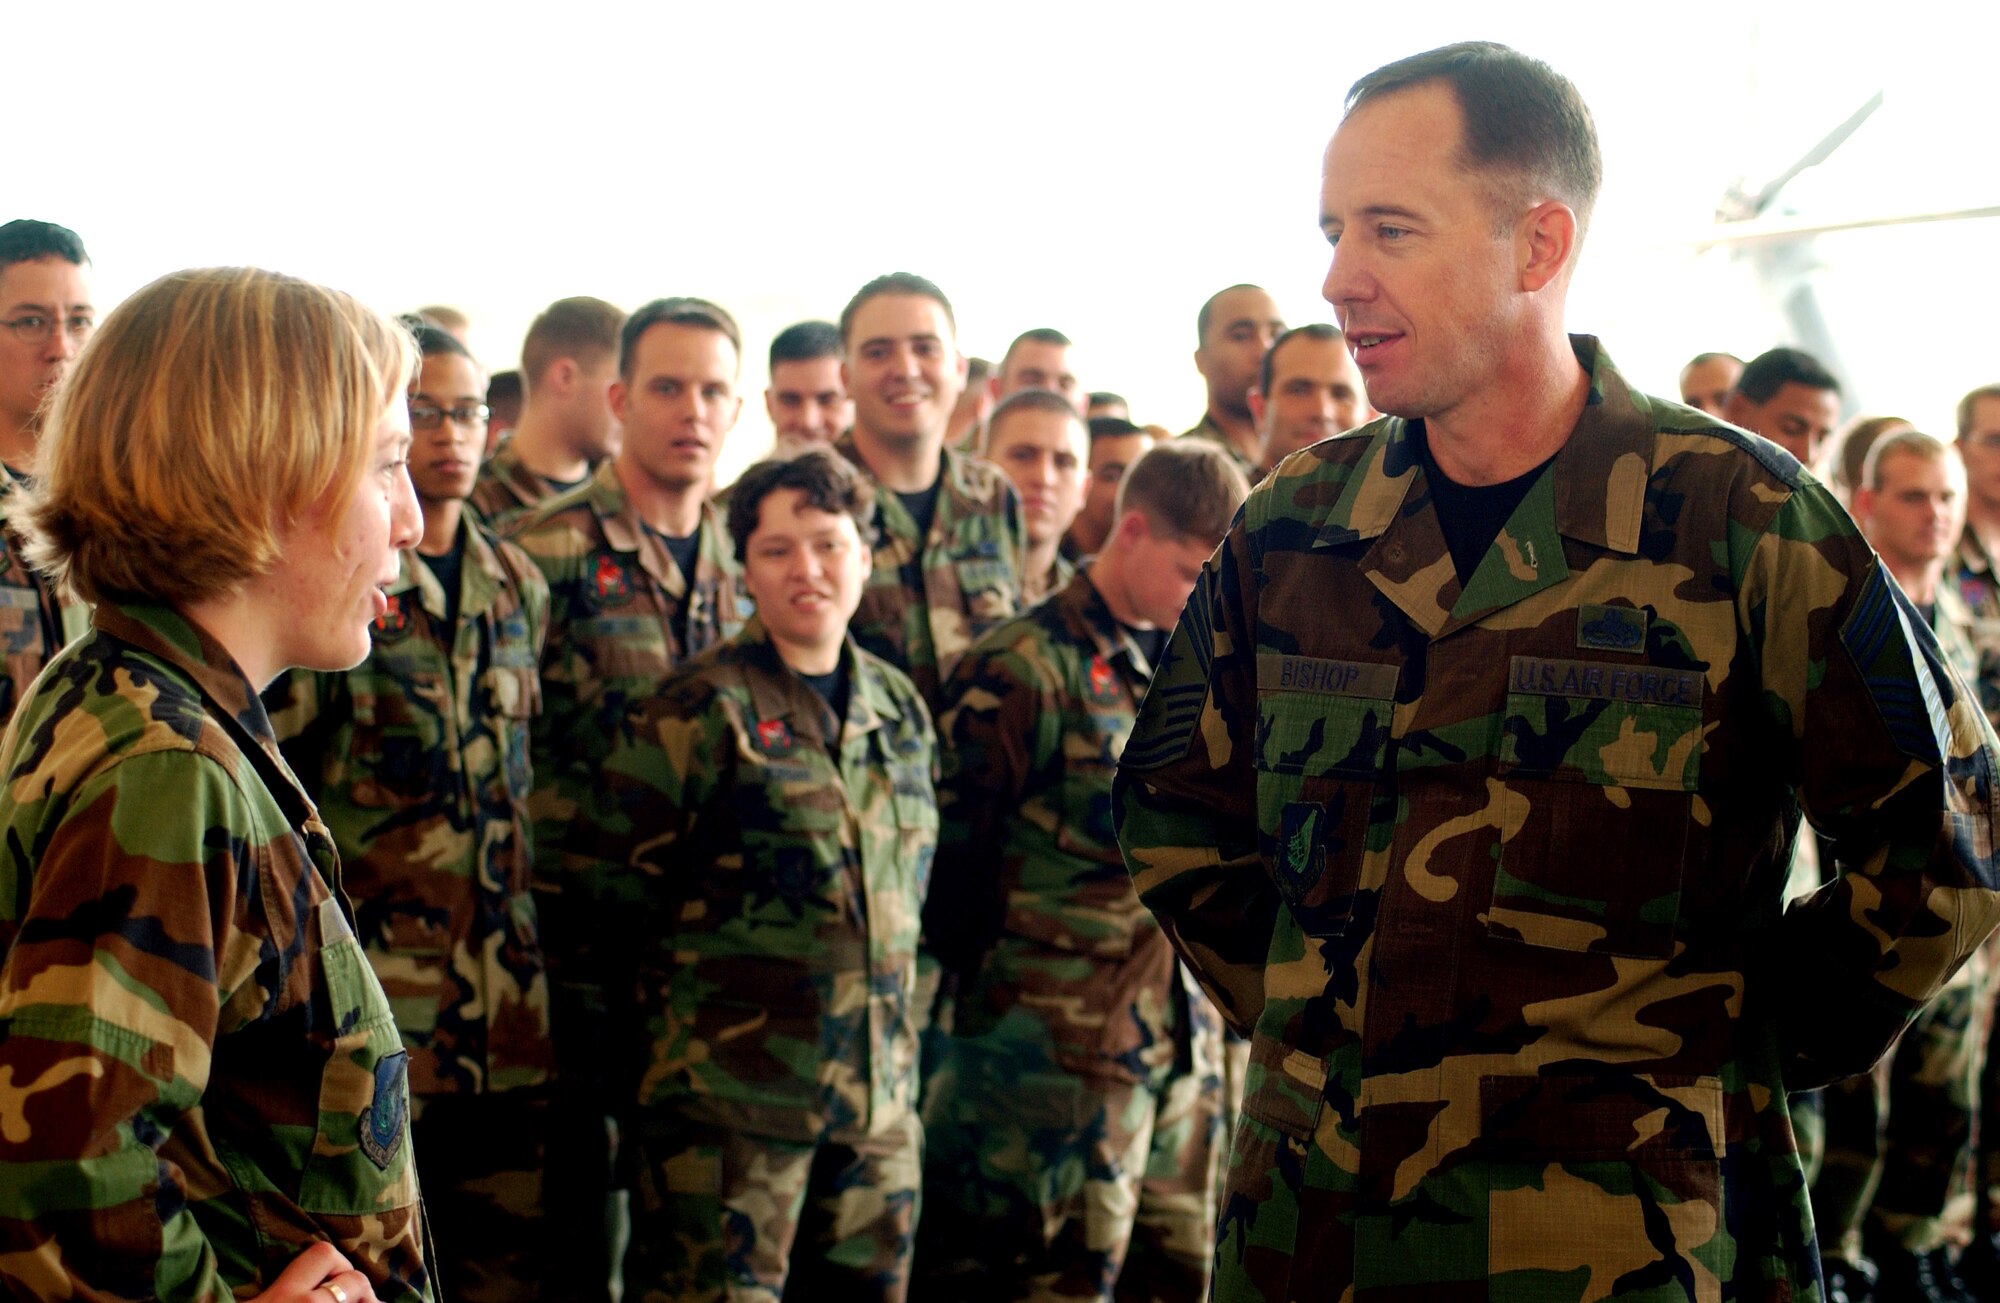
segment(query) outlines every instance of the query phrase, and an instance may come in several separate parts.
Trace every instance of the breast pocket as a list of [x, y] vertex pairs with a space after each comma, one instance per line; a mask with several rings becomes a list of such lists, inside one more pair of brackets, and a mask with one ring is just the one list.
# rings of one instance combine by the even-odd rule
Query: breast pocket
[[953, 558], [953, 567], [963, 598], [971, 639], [976, 640], [986, 632], [1015, 613], [1018, 578], [1008, 560], [998, 554], [997, 545], [987, 544], [978, 554]]
[[346, 776], [348, 798], [357, 808], [395, 810], [437, 799], [437, 794], [453, 790], [454, 782], [440, 744], [444, 732], [442, 712], [449, 709], [445, 677], [430, 670], [404, 669], [399, 672], [356, 676], [352, 683], [352, 738], [348, 755], [351, 772]]
[[[1507, 696], [1499, 756], [1510, 807], [1486, 922], [1490, 935], [1554, 949], [1659, 958], [1671, 955], [1704, 731], [1700, 671], [1663, 671], [1636, 665], [1590, 667], [1590, 677], [1564, 684], [1591, 690], [1582, 693], [1512, 692]], [[1522, 658], [1516, 658], [1514, 683], [1522, 683]]]
[[321, 902], [319, 967], [336, 1031], [322, 1075], [313, 1148], [301, 1178], [299, 1206], [307, 1212], [337, 1215], [379, 1215], [416, 1203], [417, 1187], [409, 1139], [407, 1056], [383, 991], [332, 897]]
[[1323, 937], [1344, 933], [1351, 917], [1369, 823], [1369, 810], [1385, 757], [1393, 710], [1393, 699], [1273, 691], [1259, 695], [1255, 761], [1260, 849], [1271, 867], [1279, 890], [1306, 934]]
[[540, 679], [533, 667], [497, 664], [484, 671], [483, 693], [496, 747], [499, 751], [508, 795], [515, 803], [526, 802], [532, 787], [532, 775], [529, 752], [530, 722], [540, 709]]

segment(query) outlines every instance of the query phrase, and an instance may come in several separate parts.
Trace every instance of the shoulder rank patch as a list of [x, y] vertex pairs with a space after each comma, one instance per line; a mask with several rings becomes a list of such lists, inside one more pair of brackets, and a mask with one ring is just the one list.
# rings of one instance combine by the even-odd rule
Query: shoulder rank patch
[[385, 1171], [398, 1152], [404, 1135], [408, 1102], [407, 1083], [407, 1051], [398, 1051], [379, 1060], [375, 1065], [373, 1098], [369, 1107], [359, 1118], [359, 1146], [378, 1168]]
[[1644, 650], [1649, 618], [1647, 612], [1637, 608], [1584, 603], [1579, 609], [1576, 644], [1579, 649], [1635, 653]]
[[411, 594], [390, 594], [386, 596], [387, 606], [385, 613], [374, 621], [374, 628], [377, 635], [385, 639], [397, 638], [408, 631], [411, 621], [408, 598]]
[[765, 754], [771, 756], [783, 756], [789, 754], [793, 747], [793, 735], [787, 723], [781, 719], [762, 720], [756, 725], [755, 732], [759, 748]]
[[609, 602], [621, 601], [631, 595], [630, 581], [623, 566], [612, 556], [606, 555], [599, 558], [593, 577], [593, 590], [598, 599]]

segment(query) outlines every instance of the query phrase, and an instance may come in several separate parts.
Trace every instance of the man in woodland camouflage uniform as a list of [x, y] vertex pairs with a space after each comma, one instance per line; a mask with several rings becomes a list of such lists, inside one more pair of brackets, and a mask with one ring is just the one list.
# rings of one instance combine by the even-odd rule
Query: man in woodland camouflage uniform
[[633, 1303], [720, 1298], [901, 1300], [918, 1200], [917, 1030], [911, 1003], [920, 908], [937, 837], [933, 734], [928, 713], [907, 677], [857, 647], [846, 628], [870, 566], [863, 530], [872, 516], [865, 480], [828, 449], [811, 449], [788, 461], [759, 463], [736, 484], [729, 527], [759, 612], [738, 635], [678, 671], [658, 693], [640, 701], [599, 774], [600, 794], [574, 829], [567, 869], [599, 948], [612, 1032], [599, 1051], [613, 1061], [638, 1175], [624, 1296]]
[[31, 466], [47, 398], [91, 334], [95, 321], [89, 260], [80, 237], [62, 225], [21, 218], [0, 226], [0, 593], [0, 724], [5, 722], [42, 666], [87, 623], [82, 607], [60, 603], [50, 582], [26, 564], [21, 531], [4, 518], [19, 506], [14, 489], [25, 481]]
[[1248, 489], [1224, 451], [1190, 440], [1151, 450], [1125, 476], [1111, 534], [1089, 569], [1044, 603], [986, 635], [947, 680], [944, 840], [926, 911], [927, 935], [960, 981], [955, 1034], [926, 1093], [926, 1200], [917, 1260], [928, 1298], [1194, 1299], [1204, 1296], [1213, 1245], [1213, 1185], [1223, 1139], [1219, 1022], [1138, 900], [1111, 833], [1111, 779], [1160, 650], [1198, 575]]
[[587, 1300], [603, 1299], [610, 1288], [610, 1231], [597, 1238], [585, 1225], [618, 1215], [607, 1207], [613, 1157], [602, 1073], [603, 993], [586, 977], [595, 936], [568, 912], [560, 856], [572, 822], [593, 796], [603, 762], [628, 729], [627, 713], [688, 657], [736, 632], [746, 613], [720, 516], [705, 501], [719, 447], [739, 416], [740, 333], [729, 313], [701, 299], [668, 297], [639, 308], [624, 324], [610, 405], [625, 429], [621, 446], [584, 484], [515, 522], [512, 538], [540, 569], [550, 586], [549, 630], [541, 667], [543, 705], [533, 728], [535, 884], [549, 966], [558, 1067], [557, 1126], [548, 1173], [551, 1207], [562, 1217], [579, 1219], [570, 1238], [594, 1255], [588, 1264], [575, 1263], [559, 1284]]
[[341, 853], [360, 942], [388, 996], [408, 1052], [413, 1131], [441, 1278], [452, 1297], [482, 1303], [535, 1299], [557, 1263], [544, 1237], [543, 1166], [553, 1054], [545, 967], [531, 886], [529, 723], [540, 697], [537, 675], [548, 603], [546, 582], [523, 553], [493, 536], [465, 506], [484, 439], [484, 376], [462, 343], [427, 323], [415, 329], [422, 358], [409, 401], [413, 438], [409, 469], [424, 521], [424, 537], [402, 559], [367, 660], [345, 673], [290, 672], [267, 696], [286, 756], [314, 799]]
[[[857, 643], [908, 675], [934, 715], [939, 710], [942, 681], [974, 641], [1020, 606], [1024, 530], [1018, 497], [999, 470], [945, 443], [946, 428], [965, 382], [966, 360], [957, 348], [954, 314], [941, 289], [923, 277], [901, 272], [880, 276], [860, 289], [845, 308], [839, 323], [846, 354], [842, 375], [854, 409], [854, 427], [834, 445], [875, 487], [873, 568], [851, 625]], [[927, 1030], [934, 1018], [949, 1025], [949, 994], [940, 995], [941, 973], [926, 947], [919, 955], [918, 1017]]]
[[997, 469], [944, 444], [945, 425], [964, 383], [965, 362], [957, 347], [951, 306], [934, 283], [907, 273], [891, 273], [862, 287], [844, 310], [840, 324], [847, 353], [844, 374], [855, 409], [855, 428], [836, 446], [877, 488], [874, 569], [852, 626], [860, 645], [908, 673], [935, 712], [942, 680], [974, 640], [1018, 609], [1024, 542], [1017, 497]]
[[[1121, 844], [1142, 896], [1234, 1026], [1252, 1036], [1252, 1063], [1220, 1218], [1216, 1298], [1349, 1297], [1360, 1303], [1452, 1297], [1812, 1298], [1820, 1285], [1808, 1200], [1785, 1109], [1786, 1093], [1866, 1070], [2000, 919], [1993, 855], [1993, 731], [1843, 511], [1782, 449], [1629, 389], [1596, 340], [1564, 332], [1564, 298], [1601, 169], [1589, 112], [1566, 79], [1503, 46], [1468, 42], [1388, 65], [1358, 82], [1324, 160], [1322, 226], [1336, 250], [1325, 287], [1383, 420], [1293, 455], [1254, 493], [1193, 595], [1127, 745], [1115, 791]], [[1788, 909], [1782, 887], [1801, 812], [1840, 849], [1835, 880]]]

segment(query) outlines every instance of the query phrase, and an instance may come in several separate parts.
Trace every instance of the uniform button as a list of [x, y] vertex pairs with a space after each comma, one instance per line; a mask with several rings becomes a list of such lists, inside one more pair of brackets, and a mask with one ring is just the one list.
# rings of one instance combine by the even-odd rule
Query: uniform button
[[1386, 550], [1386, 559], [1392, 563], [1400, 564], [1404, 560], [1405, 550], [1401, 544], [1393, 544]]

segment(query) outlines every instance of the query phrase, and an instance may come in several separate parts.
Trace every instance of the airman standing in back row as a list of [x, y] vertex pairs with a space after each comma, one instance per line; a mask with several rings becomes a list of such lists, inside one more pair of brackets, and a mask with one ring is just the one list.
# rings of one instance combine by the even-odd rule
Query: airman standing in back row
[[[856, 643], [908, 675], [935, 716], [944, 678], [975, 640], [1019, 609], [1025, 544], [1018, 497], [998, 469], [945, 443], [945, 431], [965, 384], [966, 360], [958, 349], [953, 312], [941, 289], [921, 276], [899, 272], [880, 276], [855, 293], [839, 320], [846, 353], [843, 375], [855, 408], [855, 427], [835, 446], [875, 487], [872, 570], [851, 624]], [[948, 1023], [948, 1000], [934, 959], [925, 952], [919, 954], [919, 1017], [928, 1032], [934, 1011]]]
[[1075, 574], [1074, 566], [1060, 551], [1062, 539], [1083, 506], [1088, 480], [1089, 439], [1083, 418], [1063, 395], [1046, 389], [1024, 389], [1003, 398], [990, 415], [981, 445], [981, 457], [1002, 471], [1021, 499], [1024, 545], [1020, 602], [1024, 608], [1063, 588]]
[[84, 631], [85, 615], [79, 606], [63, 607], [50, 583], [26, 563], [21, 532], [5, 520], [18, 502], [15, 491], [28, 479], [47, 399], [91, 334], [95, 321], [89, 260], [80, 237], [64, 226], [21, 218], [0, 226], [0, 473], [0, 608], [0, 726], [9, 718], [34, 677], [71, 637]]
[[1180, 435], [1208, 440], [1228, 451], [1248, 479], [1256, 478], [1260, 457], [1260, 435], [1247, 396], [1257, 379], [1262, 358], [1286, 327], [1270, 294], [1257, 285], [1239, 284], [1218, 292], [1202, 305], [1197, 318], [1198, 346], [1193, 359], [1204, 380], [1208, 401], [1201, 421]]
[[515, 522], [513, 538], [541, 570], [551, 589], [549, 630], [541, 667], [543, 705], [533, 733], [535, 881], [550, 972], [558, 1068], [557, 1123], [547, 1177], [552, 1207], [580, 1224], [560, 1239], [576, 1254], [591, 1252], [558, 1282], [595, 1301], [609, 1290], [611, 1231], [593, 1238], [583, 1223], [616, 1225], [609, 1189], [612, 1146], [602, 1058], [604, 994], [592, 979], [594, 930], [570, 912], [562, 855], [571, 824], [593, 819], [601, 765], [626, 734], [630, 709], [651, 697], [669, 671], [739, 630], [748, 610], [719, 514], [706, 502], [717, 452], [741, 412], [739, 329], [724, 309], [696, 297], [655, 300], [630, 315], [622, 329], [611, 407], [623, 427], [622, 444], [583, 484]]
[[[1490, 42], [1465, 42], [1397, 61], [1358, 80], [1322, 161], [1321, 226], [1334, 251], [1325, 286], [1382, 420], [1293, 454], [1250, 497], [1191, 598], [1124, 751], [1114, 797], [1121, 844], [1141, 895], [1231, 1023], [1252, 1038], [1248, 1089], [1230, 1153], [1214, 1283], [1217, 1300], [1346, 1296], [1363, 1303], [1449, 1298], [1800, 1299], [1819, 1295], [1819, 1257], [1785, 1094], [1867, 1070], [2000, 921], [1994, 731], [1837, 501], [1780, 447], [1629, 387], [1597, 340], [1565, 331], [1566, 296], [1602, 172], [1594, 125], [1573, 84], [1542, 63]], [[1837, 846], [1838, 874], [1795, 903], [1783, 889], [1801, 815]]]
[[481, 468], [469, 502], [497, 532], [556, 496], [577, 489], [614, 448], [617, 431], [607, 392], [617, 374], [619, 335], [626, 314], [603, 299], [580, 296], [555, 301], [532, 321], [523, 342], [519, 378], [523, 388], [522, 409], [510, 434]]
[[941, 682], [975, 639], [1014, 613], [1019, 604], [1024, 543], [1018, 498], [998, 469], [944, 444], [945, 427], [965, 382], [965, 360], [958, 350], [953, 312], [941, 289], [920, 276], [893, 272], [865, 285], [846, 306], [841, 319], [847, 389], [855, 405], [855, 426], [836, 447], [876, 486], [877, 536], [870, 579], [853, 621], [859, 644], [908, 673], [935, 712]]
[[480, 1303], [532, 1303], [559, 1266], [545, 1235], [543, 1173], [553, 1055], [547, 981], [531, 885], [529, 722], [540, 699], [537, 672], [549, 602], [544, 577], [520, 550], [497, 539], [465, 508], [485, 436], [484, 375], [463, 344], [437, 326], [415, 327], [421, 359], [407, 404], [413, 435], [409, 472], [423, 517], [423, 536], [402, 557], [365, 661], [344, 673], [291, 672], [266, 695], [285, 756], [315, 802], [341, 856], [360, 944], [387, 994], [407, 1051], [413, 1137], [440, 1277], [453, 1297]]

